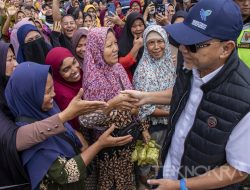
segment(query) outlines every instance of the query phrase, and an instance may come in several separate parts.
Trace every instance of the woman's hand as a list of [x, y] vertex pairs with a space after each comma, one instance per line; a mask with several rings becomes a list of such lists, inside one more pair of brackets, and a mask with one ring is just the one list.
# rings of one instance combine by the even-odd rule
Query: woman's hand
[[148, 130], [144, 130], [142, 133], [144, 142], [147, 144], [148, 144], [151, 139], [151, 136]]
[[8, 7], [7, 11], [7, 15], [10, 17], [14, 16], [17, 12], [19, 10], [15, 7], [13, 6], [9, 6], [11, 7]]
[[96, 101], [88, 101], [82, 100], [83, 93], [83, 89], [81, 88], [78, 93], [71, 101], [68, 106], [64, 111], [59, 114], [60, 119], [61, 117], [62, 122], [65, 122], [74, 118], [80, 115], [83, 115], [91, 113], [97, 110], [103, 110], [108, 107], [108, 104], [106, 102]]
[[4, 10], [5, 6], [6, 0], [2, 1], [4, 0], [0, 0], [0, 12]]
[[157, 24], [161, 25], [162, 26], [166, 26], [164, 25], [170, 24], [170, 22], [168, 16], [169, 15], [166, 15], [156, 14], [156, 17], [155, 17]]
[[53, 25], [53, 31], [61, 33], [61, 22], [59, 21], [55, 21]]
[[120, 18], [118, 15], [111, 12], [112, 16], [108, 16], [108, 21], [112, 22], [115, 26], [116, 25], [123, 27], [125, 24]]
[[111, 134], [115, 128], [115, 125], [113, 125], [108, 129], [101, 135], [97, 141], [98, 145], [102, 148], [118, 146], [122, 146], [132, 141], [133, 137], [130, 135], [128, 135], [120, 137], [112, 137]]
[[139, 37], [135, 35], [134, 38], [133, 44], [134, 46], [135, 47], [139, 49], [143, 46], [143, 38], [141, 37]]
[[82, 152], [86, 150], [88, 147], [88, 142], [87, 142], [82, 134], [82, 133], [79, 132], [75, 130], [75, 133], [76, 135], [79, 139], [82, 144], [81, 152], [82, 150]]

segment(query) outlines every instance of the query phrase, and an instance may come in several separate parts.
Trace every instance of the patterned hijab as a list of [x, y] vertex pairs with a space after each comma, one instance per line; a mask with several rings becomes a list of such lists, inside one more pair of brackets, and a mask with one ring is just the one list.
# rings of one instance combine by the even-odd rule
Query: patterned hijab
[[132, 86], [126, 73], [122, 65], [118, 63], [111, 65], [106, 64], [103, 55], [105, 44], [106, 39], [108, 32], [113, 32], [113, 30], [109, 28], [105, 27], [95, 28], [89, 31], [87, 38], [86, 52], [83, 67], [83, 79], [84, 99], [89, 100], [94, 100], [107, 101], [118, 95], [121, 90], [126, 89], [132, 89]]
[[[172, 61], [170, 49], [167, 34], [161, 26], [153, 25], [146, 28], [143, 35], [144, 43], [144, 52], [142, 57], [137, 67], [134, 75], [133, 82], [135, 89], [143, 91], [160, 91], [165, 90], [174, 86], [175, 82], [176, 75], [175, 71], [176, 69]], [[164, 54], [161, 59], [157, 60], [150, 56], [146, 44], [147, 38], [150, 32], [157, 32], [164, 40], [166, 45]], [[140, 108], [139, 117], [142, 119], [152, 114], [156, 108], [156, 105], [145, 105]], [[155, 124], [162, 123], [167, 125], [167, 117], [162, 118], [158, 117], [150, 117], [151, 121]], [[161, 106], [163, 108], [169, 111], [169, 106]]]

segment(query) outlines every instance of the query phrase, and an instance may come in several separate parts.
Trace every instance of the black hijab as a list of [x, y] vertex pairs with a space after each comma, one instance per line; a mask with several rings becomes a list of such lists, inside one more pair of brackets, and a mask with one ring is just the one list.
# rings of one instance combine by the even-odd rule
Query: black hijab
[[45, 59], [47, 54], [51, 48], [49, 44], [46, 43], [44, 38], [42, 37], [33, 41], [26, 43], [25, 42], [25, 38], [29, 32], [34, 31], [40, 33], [37, 28], [33, 25], [29, 24], [26, 24], [24, 25], [18, 29], [17, 35], [18, 41], [20, 45], [17, 56], [17, 61], [20, 63], [25, 61], [29, 61], [42, 64], [45, 64]]
[[[122, 33], [118, 42], [119, 50], [119, 57], [123, 57], [127, 55], [131, 50], [133, 46], [134, 37], [131, 31], [132, 26], [135, 21], [135, 20], [140, 19], [144, 23], [145, 29], [146, 27], [143, 18], [141, 14], [137, 12], [133, 12], [128, 15], [125, 26], [124, 27]], [[136, 58], [137, 63], [133, 65], [131, 70], [133, 74], [142, 56], [144, 50], [143, 46], [139, 51]]]
[[[14, 123], [12, 120], [12, 115], [6, 105], [6, 102], [4, 96], [4, 90], [6, 86], [7, 80], [5, 74], [6, 66], [6, 62], [8, 49], [12, 45], [0, 41], [0, 50], [1, 54], [0, 59], [0, 112], [0, 161], [0, 187], [26, 183], [28, 182], [28, 179], [20, 161], [18, 153], [16, 149], [16, 135], [18, 127]], [[18, 188], [18, 187], [12, 188], [17, 190], [20, 189], [25, 189], [23, 185], [22, 187]]]

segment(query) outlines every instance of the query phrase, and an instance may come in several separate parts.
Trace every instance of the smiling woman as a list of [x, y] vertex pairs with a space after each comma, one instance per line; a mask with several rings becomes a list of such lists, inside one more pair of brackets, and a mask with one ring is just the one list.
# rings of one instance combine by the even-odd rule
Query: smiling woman
[[143, 19], [140, 13], [136, 12], [131, 12], [128, 17], [122, 33], [119, 40], [118, 45], [119, 43], [119, 61], [123, 66], [126, 70], [131, 81], [133, 76], [133, 75], [138, 63], [139, 63], [141, 57], [143, 52], [143, 41], [142, 36], [145, 29], [145, 24]]
[[[73, 98], [78, 92], [80, 90], [82, 81], [81, 82], [82, 74], [82, 73], [80, 69], [79, 63], [77, 60], [68, 49], [60, 47], [56, 47], [58, 48], [53, 48], [47, 55], [45, 63], [52, 66], [53, 71], [53, 75], [55, 92], [56, 92], [55, 100], [61, 110], [64, 110], [68, 105]], [[79, 125], [77, 119], [75, 119], [70, 121], [70, 125], [71, 124], [73, 128], [78, 129]]]

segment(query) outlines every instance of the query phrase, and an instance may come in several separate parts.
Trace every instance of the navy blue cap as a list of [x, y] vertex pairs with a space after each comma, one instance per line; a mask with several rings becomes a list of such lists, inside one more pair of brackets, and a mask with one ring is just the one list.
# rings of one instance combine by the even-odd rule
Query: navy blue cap
[[180, 44], [189, 45], [201, 43], [212, 39], [227, 40], [231, 40], [236, 41], [241, 32], [243, 27], [243, 23], [241, 13], [239, 8], [237, 4], [232, 0], [200, 0], [190, 11], [187, 16], [183, 23], [179, 23], [165, 26], [164, 29], [170, 34], [172, 38]]

